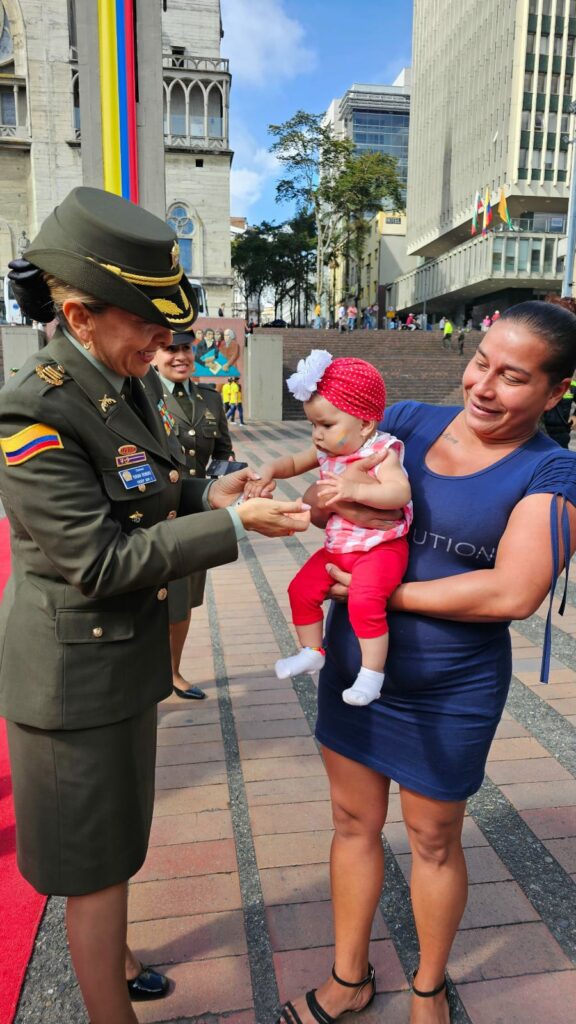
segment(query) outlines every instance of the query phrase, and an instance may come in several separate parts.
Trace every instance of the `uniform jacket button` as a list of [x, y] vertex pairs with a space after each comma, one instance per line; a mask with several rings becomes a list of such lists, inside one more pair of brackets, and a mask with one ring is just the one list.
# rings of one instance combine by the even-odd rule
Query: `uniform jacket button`
[[103, 636], [103, 632], [104, 632], [102, 627], [97, 626], [92, 629], [92, 634], [94, 638], [100, 638]]
[[190, 436], [195, 436], [196, 432], [195, 429], [192, 429], [188, 432]]
[[157, 599], [160, 601], [164, 601], [167, 597], [168, 593], [167, 589], [164, 587], [157, 592]]
[[188, 453], [190, 456], [195, 455], [195, 449], [192, 448], [188, 450]]
[[194, 469], [190, 469], [189, 471], [189, 475], [192, 476], [196, 475], [196, 470]]
[[176, 518], [177, 514], [177, 510], [173, 510], [169, 511], [166, 517], [168, 520], [172, 520]]
[[171, 470], [169, 474], [169, 478], [170, 482], [174, 483], [178, 482], [180, 478], [180, 474], [177, 470], [173, 469], [174, 470]]

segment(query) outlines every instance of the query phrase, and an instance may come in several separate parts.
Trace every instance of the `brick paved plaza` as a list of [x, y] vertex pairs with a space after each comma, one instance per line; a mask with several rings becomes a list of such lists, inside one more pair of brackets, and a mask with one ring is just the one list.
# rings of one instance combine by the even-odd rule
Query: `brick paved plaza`
[[[210, 572], [206, 604], [195, 615], [183, 662], [183, 675], [207, 690], [208, 700], [188, 706], [174, 696], [161, 706], [156, 811], [148, 860], [130, 888], [130, 941], [144, 962], [162, 965], [176, 984], [166, 1000], [136, 1007], [141, 1022], [188, 1021], [207, 1024], [273, 1024], [278, 1002], [321, 983], [332, 963], [327, 864], [332, 829], [327, 784], [313, 734], [315, 688], [309, 677], [279, 683], [272, 670], [276, 657], [292, 652], [295, 635], [289, 621], [286, 587], [297, 566], [320, 544], [320, 532], [312, 528], [307, 534], [273, 542], [252, 534], [237, 563]], [[450, 976], [455, 985], [453, 1021], [481, 1024], [570, 1024], [576, 1001], [576, 586], [563, 619], [557, 617], [550, 686], [537, 684], [544, 611], [513, 629], [514, 677], [508, 708], [492, 749], [485, 786], [470, 803], [464, 833], [471, 885], [469, 902], [450, 961]], [[370, 953], [377, 970], [378, 996], [361, 1020], [367, 1024], [407, 1024], [409, 1011], [408, 977], [416, 962], [415, 936], [407, 898], [410, 856], [395, 794], [385, 832], [389, 869]], [[308, 434], [307, 424], [233, 426], [237, 454], [257, 467], [263, 458], [299, 448]], [[64, 1017], [55, 1004], [38, 1018], [26, 1012], [33, 987], [50, 991], [50, 953], [42, 933], [17, 1020], [81, 1024], [82, 1011]], [[277, 492], [292, 499], [313, 476], [280, 484]], [[60, 1005], [73, 1005], [76, 995], [59, 990]]]

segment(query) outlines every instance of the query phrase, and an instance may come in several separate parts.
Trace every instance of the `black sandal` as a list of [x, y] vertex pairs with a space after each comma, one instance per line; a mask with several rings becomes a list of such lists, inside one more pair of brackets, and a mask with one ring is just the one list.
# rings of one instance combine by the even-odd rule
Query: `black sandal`
[[[350, 1009], [335, 1017], [330, 1016], [317, 1001], [315, 988], [306, 993], [306, 1002], [310, 1012], [317, 1024], [333, 1024], [345, 1013], [361, 1013], [370, 1006], [376, 995], [375, 970], [369, 962], [368, 969], [368, 974], [360, 981], [356, 983], [350, 983], [340, 978], [332, 967], [332, 977], [339, 984], [345, 987], [359, 989], [359, 993], [368, 984], [372, 985], [373, 989], [371, 997], [361, 1009]], [[304, 1024], [291, 1002], [289, 1000], [282, 1008], [281, 1012], [276, 1024]]]
[[435, 989], [428, 991], [423, 991], [416, 988], [414, 981], [418, 972], [418, 968], [413, 972], [412, 981], [412, 990], [415, 995], [422, 998], [430, 998], [439, 994], [443, 991], [445, 991], [447, 1001], [449, 1001], [446, 976], [444, 977], [443, 982]]

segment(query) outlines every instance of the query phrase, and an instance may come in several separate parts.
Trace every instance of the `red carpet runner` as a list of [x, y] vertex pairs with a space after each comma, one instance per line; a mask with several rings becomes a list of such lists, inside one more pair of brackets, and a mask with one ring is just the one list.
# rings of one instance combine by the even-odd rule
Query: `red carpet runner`
[[[46, 900], [43, 896], [37, 894], [18, 872], [15, 857], [15, 825], [5, 725], [4, 720], [0, 719], [0, 962], [0, 1024], [12, 1024], [21, 988]], [[6, 518], [0, 521], [0, 597], [10, 572], [9, 528]]]

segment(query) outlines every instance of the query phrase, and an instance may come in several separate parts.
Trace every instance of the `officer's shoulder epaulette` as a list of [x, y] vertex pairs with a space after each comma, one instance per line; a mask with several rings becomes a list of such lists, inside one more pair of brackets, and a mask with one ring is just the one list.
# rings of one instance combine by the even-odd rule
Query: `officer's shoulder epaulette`
[[202, 383], [198, 382], [196, 385], [200, 390], [208, 392], [215, 395], [219, 393], [215, 389], [212, 385], [206, 383]]
[[71, 380], [64, 367], [53, 361], [44, 361], [35, 363], [28, 363], [20, 370], [9, 378], [6, 382], [5, 389], [9, 391], [24, 389], [31, 389], [37, 394], [42, 395], [53, 388], [58, 387]]

